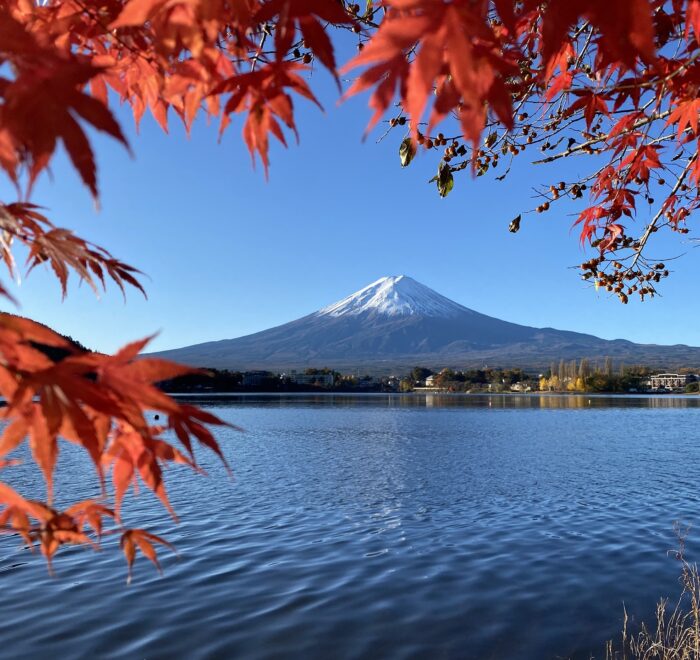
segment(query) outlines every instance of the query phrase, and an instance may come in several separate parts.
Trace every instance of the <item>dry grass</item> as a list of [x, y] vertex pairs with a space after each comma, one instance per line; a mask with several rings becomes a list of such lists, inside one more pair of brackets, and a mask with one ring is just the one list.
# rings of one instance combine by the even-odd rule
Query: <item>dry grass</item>
[[680, 548], [675, 554], [682, 566], [682, 592], [670, 613], [668, 599], [659, 600], [656, 611], [656, 624], [654, 628], [649, 628], [643, 623], [639, 631], [633, 635], [629, 634], [627, 612], [625, 612], [621, 643], [619, 648], [610, 640], [606, 647], [606, 660], [700, 660], [700, 576], [697, 565], [688, 563], [684, 556], [685, 534], [676, 526]]

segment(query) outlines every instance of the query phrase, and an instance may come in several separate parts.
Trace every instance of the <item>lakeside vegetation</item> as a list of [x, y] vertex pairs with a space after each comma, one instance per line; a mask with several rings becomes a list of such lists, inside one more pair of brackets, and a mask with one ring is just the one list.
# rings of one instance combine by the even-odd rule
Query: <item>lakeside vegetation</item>
[[645, 383], [652, 373], [652, 369], [643, 365], [626, 366], [621, 362], [616, 369], [611, 358], [606, 358], [602, 364], [596, 363], [592, 366], [589, 360], [583, 358], [578, 362], [574, 360], [567, 362], [562, 360], [557, 364], [552, 364], [548, 372], [541, 377], [539, 383], [540, 390], [547, 391], [596, 392], [620, 393], [646, 391]]
[[399, 379], [390, 377], [376, 378], [369, 375], [345, 374], [326, 368], [308, 368], [298, 373], [262, 371], [250, 371], [246, 372], [230, 370], [211, 369], [161, 382], [159, 388], [172, 393], [181, 393], [206, 391], [215, 392], [312, 392], [320, 391], [351, 392], [397, 392]]
[[700, 656], [700, 574], [696, 563], [690, 563], [685, 557], [685, 546], [689, 528], [682, 529], [677, 521], [674, 525], [679, 543], [678, 549], [672, 553], [681, 565], [681, 592], [672, 608], [667, 598], [662, 598], [658, 601], [655, 613], [655, 625], [649, 626], [643, 621], [636, 632], [630, 632], [628, 611], [624, 609], [623, 626], [619, 642], [610, 639], [606, 644], [605, 660], [697, 660]]
[[[367, 392], [395, 392], [436, 391], [460, 393], [545, 392], [591, 393], [635, 393], [649, 391], [649, 377], [659, 371], [643, 365], [614, 364], [610, 358], [592, 363], [587, 359], [553, 362], [544, 373], [527, 372], [519, 368], [490, 368], [458, 370], [449, 368], [437, 370], [418, 365], [407, 373], [388, 376], [374, 376], [358, 372], [347, 374], [325, 367], [281, 372], [208, 369], [161, 382], [160, 388], [171, 393], [204, 392]], [[681, 391], [697, 394], [700, 384], [694, 370], [687, 368], [678, 370], [680, 374], [688, 374], [688, 382]]]

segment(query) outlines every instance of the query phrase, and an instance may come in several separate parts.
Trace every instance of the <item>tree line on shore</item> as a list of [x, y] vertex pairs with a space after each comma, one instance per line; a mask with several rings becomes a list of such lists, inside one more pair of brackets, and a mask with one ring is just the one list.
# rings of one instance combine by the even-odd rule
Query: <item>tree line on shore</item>
[[[552, 392], [611, 392], [616, 393], [644, 391], [649, 377], [654, 371], [649, 366], [617, 364], [610, 358], [593, 362], [585, 358], [578, 360], [553, 362], [544, 373], [531, 373], [519, 368], [502, 368], [488, 367], [460, 370], [449, 368], [436, 370], [418, 365], [403, 375], [377, 376], [344, 373], [328, 368], [308, 368], [297, 372], [245, 371], [210, 369], [161, 382], [160, 389], [175, 393], [208, 391], [215, 392], [292, 392], [315, 391], [358, 392], [408, 392], [427, 387], [452, 392], [547, 391]], [[698, 392], [698, 382], [689, 382], [685, 391]], [[690, 373], [689, 368], [680, 371]]]
[[552, 363], [547, 373], [542, 375], [539, 380], [539, 388], [544, 391], [610, 392], [623, 392], [638, 391], [645, 388], [644, 383], [653, 372], [649, 367], [642, 365], [627, 366], [622, 362], [615, 368], [612, 359], [608, 357], [602, 363], [596, 362], [593, 366], [588, 359], [566, 361], [562, 360], [557, 363]]
[[[620, 361], [616, 366], [610, 356], [601, 361], [591, 364], [590, 360], [584, 358], [579, 361], [574, 360], [568, 361], [561, 360], [557, 363], [552, 363], [547, 373], [540, 376], [539, 383], [539, 389], [545, 391], [602, 392], [610, 392], [619, 393], [644, 391], [648, 389], [648, 382], [651, 375], [660, 372], [645, 365], [627, 365]], [[691, 381], [684, 388], [689, 392], [698, 392], [698, 383]], [[693, 374], [698, 371], [688, 368], [681, 368], [678, 373]]]
[[[461, 371], [446, 369], [436, 372], [420, 367], [414, 368], [407, 378], [402, 383], [402, 389], [409, 390], [427, 383], [436, 388], [457, 392], [464, 391], [527, 391], [625, 393], [645, 391], [650, 376], [659, 371], [645, 365], [626, 365], [622, 362], [615, 364], [612, 358], [608, 357], [593, 362], [586, 358], [576, 360], [553, 362], [545, 372], [537, 374], [528, 373], [520, 369], [476, 369]], [[686, 386], [686, 392], [698, 392], [698, 382], [690, 382]], [[695, 369], [683, 368], [679, 373], [696, 373]]]
[[173, 393], [181, 393], [205, 391], [220, 392], [298, 392], [324, 390], [342, 392], [346, 391], [369, 392], [396, 391], [399, 380], [393, 377], [376, 378], [366, 374], [344, 374], [328, 368], [309, 368], [296, 372], [242, 371], [210, 368], [197, 373], [189, 374], [161, 382], [159, 385], [162, 390]]

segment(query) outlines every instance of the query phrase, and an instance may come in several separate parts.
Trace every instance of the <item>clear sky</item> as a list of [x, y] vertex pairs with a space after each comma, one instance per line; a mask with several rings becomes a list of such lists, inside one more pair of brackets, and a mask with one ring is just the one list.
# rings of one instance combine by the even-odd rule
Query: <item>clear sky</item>
[[[538, 181], [550, 183], [586, 170], [584, 158], [545, 169], [523, 163], [501, 184], [488, 175], [474, 180], [468, 172], [458, 177], [452, 194], [442, 200], [428, 181], [437, 166], [436, 157], [419, 156], [407, 170], [399, 167], [397, 130], [377, 145], [382, 125], [363, 143], [362, 136], [369, 114], [364, 96], [337, 106], [338, 93], [324, 76], [315, 72], [314, 82], [326, 109], [325, 115], [301, 99], [296, 104], [301, 143], [273, 149], [270, 179], [266, 181], [260, 165], [254, 170], [240, 138], [241, 120], [236, 119], [219, 145], [218, 126], [199, 122], [188, 140], [176, 117], [167, 136], [146, 116], [138, 136], [125, 109], [116, 109], [136, 154], [133, 159], [114, 141], [95, 135], [102, 206], [99, 212], [61, 153], [36, 189], [33, 200], [47, 207], [52, 220], [109, 249], [113, 254], [144, 271], [148, 301], [134, 291], [124, 301], [115, 286], [97, 300], [88, 288], [73, 285], [63, 303], [58, 283], [50, 273], [37, 270], [13, 290], [23, 304], [18, 312], [47, 324], [97, 350], [112, 351], [128, 341], [159, 331], [153, 350], [245, 335], [298, 318], [349, 294], [384, 275], [407, 274], [461, 304], [487, 314], [526, 325], [548, 326], [643, 342], [700, 344], [700, 314], [694, 301], [700, 261], [695, 253], [673, 262], [674, 275], [662, 284], [663, 298], [622, 306], [616, 299], [581, 282], [575, 265], [585, 259], [569, 214], [573, 208], [524, 217], [519, 234], [508, 233], [508, 223], [520, 210], [534, 206], [532, 186]], [[692, 249], [692, 243], [661, 239], [653, 257], [666, 258]], [[15, 199], [12, 189], [2, 182], [2, 200]]]

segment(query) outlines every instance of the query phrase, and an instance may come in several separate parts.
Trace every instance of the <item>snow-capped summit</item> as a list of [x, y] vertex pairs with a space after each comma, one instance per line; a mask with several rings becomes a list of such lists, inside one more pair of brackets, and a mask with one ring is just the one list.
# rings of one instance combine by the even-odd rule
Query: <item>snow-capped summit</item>
[[405, 275], [383, 277], [345, 298], [318, 311], [316, 315], [333, 317], [348, 316], [356, 316], [367, 313], [373, 313], [389, 316], [421, 315], [431, 317], [453, 317], [471, 311], [441, 295], [428, 287]]

